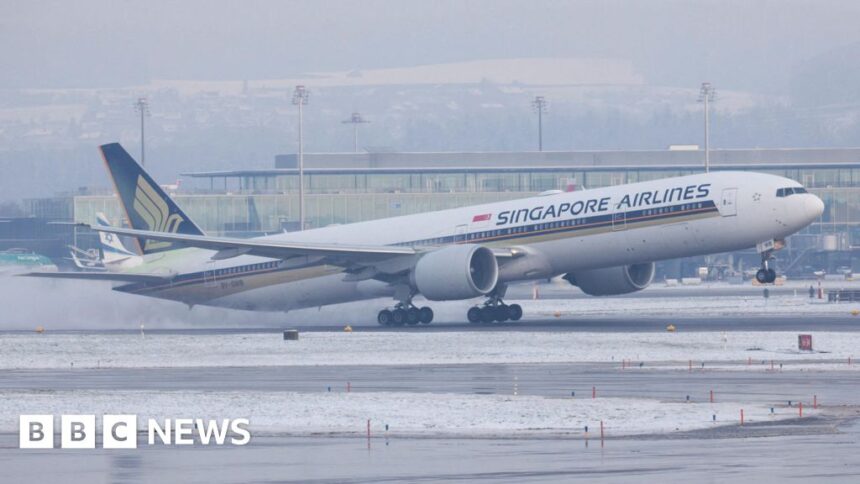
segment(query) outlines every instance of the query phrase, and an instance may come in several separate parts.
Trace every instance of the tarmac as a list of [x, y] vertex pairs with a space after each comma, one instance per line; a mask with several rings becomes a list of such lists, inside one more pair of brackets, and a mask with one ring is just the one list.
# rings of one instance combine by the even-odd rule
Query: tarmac
[[810, 419], [796, 427], [809, 432], [756, 438], [754, 431], [732, 437], [660, 439], [597, 440], [503, 439], [370, 439], [335, 437], [260, 437], [244, 448], [194, 447], [179, 449], [161, 446], [139, 448], [135, 451], [19, 451], [9, 435], [0, 436], [0, 457], [5, 475], [19, 482], [190, 482], [303, 482], [307, 483], [350, 482], [429, 482], [452, 481], [485, 482], [628, 482], [646, 479], [652, 482], [822, 482], [856, 482], [860, 475], [860, 460], [856, 456], [860, 426], [856, 423], [841, 425], [835, 433], [828, 424]]

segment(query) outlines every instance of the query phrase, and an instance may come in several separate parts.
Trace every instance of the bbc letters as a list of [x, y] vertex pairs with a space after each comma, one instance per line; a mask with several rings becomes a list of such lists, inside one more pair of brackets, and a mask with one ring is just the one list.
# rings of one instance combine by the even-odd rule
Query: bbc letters
[[[167, 418], [161, 420], [148, 418], [144, 429], [146, 433], [148, 445], [228, 445], [241, 446], [250, 443], [249, 419], [244, 418], [233, 419]], [[103, 415], [101, 421], [101, 430], [97, 428], [95, 415], [75, 415], [61, 415], [59, 419], [60, 447], [64, 449], [95, 449], [97, 444], [96, 436], [100, 435], [103, 449], [132, 449], [138, 447], [138, 415]], [[54, 415], [21, 415], [19, 423], [19, 447], [23, 449], [52, 449], [55, 444], [55, 420]]]

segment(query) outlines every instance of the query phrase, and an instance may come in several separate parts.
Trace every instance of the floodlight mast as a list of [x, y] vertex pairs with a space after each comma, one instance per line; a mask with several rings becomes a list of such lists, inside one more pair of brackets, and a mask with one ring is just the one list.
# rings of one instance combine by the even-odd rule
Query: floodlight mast
[[715, 90], [710, 82], [703, 82], [701, 86], [698, 101], [704, 105], [704, 140], [705, 162], [705, 169], [706, 173], [709, 172], [710, 160], [709, 132], [710, 128], [709, 117], [709, 104], [715, 100]]
[[547, 101], [544, 96], [536, 96], [532, 102], [532, 106], [538, 116], [538, 151], [542, 151], [542, 117], [547, 111]]
[[141, 166], [145, 166], [145, 123], [144, 121], [145, 117], [150, 115], [149, 104], [146, 97], [139, 97], [137, 101], [133, 105], [134, 109], [140, 116], [140, 126], [141, 148], [141, 155], [140, 160]]
[[342, 124], [353, 124], [353, 143], [354, 147], [353, 151], [357, 153], [358, 151], [358, 125], [370, 123], [371, 122], [363, 118], [361, 114], [357, 112], [353, 112], [350, 118], [346, 120], [342, 121]]
[[293, 94], [292, 103], [298, 106], [299, 120], [298, 145], [299, 149], [298, 157], [299, 179], [299, 230], [302, 231], [305, 227], [304, 181], [303, 164], [303, 106], [308, 103], [309, 93], [303, 85], [297, 85]]

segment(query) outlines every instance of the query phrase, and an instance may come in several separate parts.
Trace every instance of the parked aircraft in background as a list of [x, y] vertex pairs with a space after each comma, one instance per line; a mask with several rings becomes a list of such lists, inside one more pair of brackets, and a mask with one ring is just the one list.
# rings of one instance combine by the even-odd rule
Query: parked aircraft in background
[[[100, 245], [99, 250], [91, 251], [85, 251], [70, 245], [70, 254], [75, 266], [82, 270], [89, 271], [105, 271], [118, 272], [138, 266], [144, 262], [142, 257], [129, 250], [123, 243], [120, 237], [110, 232], [99, 232]], [[102, 227], [111, 227], [106, 215], [100, 212], [96, 214], [97, 224]]]

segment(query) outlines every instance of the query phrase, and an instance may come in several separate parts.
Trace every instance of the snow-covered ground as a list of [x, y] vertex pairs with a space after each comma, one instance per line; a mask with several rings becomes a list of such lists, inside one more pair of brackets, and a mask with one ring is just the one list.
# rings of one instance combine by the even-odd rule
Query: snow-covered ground
[[[32, 299], [19, 299], [14, 291], [4, 296], [13, 310], [0, 315], [0, 329], [34, 327], [36, 321], [47, 328], [46, 334], [0, 332], [0, 369], [52, 369], [60, 375], [68, 368], [108, 368], [396, 365], [550, 363], [612, 363], [621, 371], [621, 360], [632, 361], [635, 371], [650, 371], [655, 368], [686, 369], [691, 360], [696, 368], [720, 371], [767, 371], [772, 365], [784, 371], [858, 370], [846, 360], [860, 355], [860, 332], [810, 332], [816, 352], [797, 351], [797, 331], [686, 332], [686, 318], [722, 316], [745, 318], [780, 315], [807, 318], [814, 329], [816, 316], [851, 315], [860, 305], [811, 302], [800, 286], [797, 295], [782, 293], [765, 302], [757, 289], [746, 295], [701, 296], [701, 288], [655, 290], [653, 297], [522, 300], [527, 319], [565, 318], [574, 326], [578, 319], [656, 317], [678, 326], [678, 332], [424, 331], [420, 328], [369, 332], [312, 332], [301, 333], [299, 341], [283, 341], [280, 333], [202, 334], [68, 333], [52, 332], [57, 327], [135, 328], [143, 321], [149, 327], [239, 326], [367, 323], [387, 301], [370, 301], [282, 315], [176, 308], [165, 302], [146, 300], [110, 303], [102, 292], [82, 291], [83, 300], [64, 292], [69, 304], [43, 305], [43, 291], [25, 291]], [[368, 418], [375, 436], [382, 435], [387, 424], [391, 435], [500, 436], [564, 435], [581, 438], [586, 424], [597, 438], [601, 419], [609, 436], [670, 432], [737, 424], [741, 407], [748, 423], [795, 417], [797, 409], [776, 407], [774, 416], [767, 405], [744, 402], [690, 403], [620, 398], [574, 399], [525, 395], [379, 392], [305, 393], [262, 391], [9, 391], [0, 391], [0, 432], [16, 432], [19, 414], [128, 413], [144, 418], [250, 418], [253, 433], [329, 434], [364, 434]], [[458, 321], [474, 300], [433, 305], [439, 321]]]
[[439, 364], [619, 362], [626, 360], [646, 363], [645, 368], [656, 364], [687, 365], [691, 359], [698, 366], [704, 361], [710, 369], [727, 362], [747, 362], [751, 357], [758, 365], [737, 364], [723, 367], [741, 369], [761, 368], [761, 362], [773, 360], [785, 370], [826, 367], [812, 363], [829, 361], [827, 368], [854, 370], [859, 366], [846, 364], [849, 357], [860, 356], [860, 332], [812, 332], [815, 352], [797, 351], [797, 332], [684, 332], [681, 324], [679, 332], [624, 333], [554, 332], [417, 332], [403, 331], [379, 332], [302, 332], [299, 341], [283, 341], [280, 334], [147, 334], [144, 338], [137, 334], [34, 334], [0, 334], [0, 369], [146, 367], [216, 367], [336, 365], [418, 365]]
[[[606, 436], [614, 436], [679, 431], [739, 423], [740, 409], [744, 410], [744, 421], [750, 423], [797, 417], [795, 408], [775, 408], [772, 415], [769, 407], [729, 402], [711, 403], [662, 402], [657, 400], [611, 398], [583, 399], [530, 396], [409, 393], [175, 392], [121, 391], [17, 392], [0, 392], [0, 432], [17, 432], [19, 414], [137, 414], [140, 425], [145, 419], [184, 418], [250, 418], [251, 433], [332, 434], [364, 434], [369, 418], [372, 435], [385, 435], [385, 425], [389, 426], [389, 435], [502, 436], [551, 435], [566, 434], [583, 437], [586, 425], [592, 438], [599, 438], [599, 424], [603, 420]], [[810, 408], [805, 414], [818, 413]]]
[[[690, 359], [709, 368], [768, 371], [772, 359], [784, 370], [857, 370], [845, 361], [860, 345], [860, 332], [812, 332], [816, 353], [797, 352], [797, 332], [683, 332], [683, 324], [678, 332], [621, 333], [492, 331], [458, 332], [393, 331], [375, 332], [302, 332], [299, 341], [283, 341], [280, 333], [224, 334], [184, 334], [28, 333], [0, 333], [0, 369], [51, 369], [60, 376], [69, 368], [240, 367], [244, 366], [369, 365], [394, 365], [546, 363], [600, 362], [618, 364], [619, 371], [648, 371], [654, 368], [686, 368]], [[796, 417], [796, 408], [773, 407], [741, 401], [708, 403], [635, 398], [570, 398], [515, 394], [512, 387], [510, 394], [487, 394], [381, 392], [171, 391], [123, 390], [0, 391], [0, 432], [16, 432], [20, 414], [136, 414], [141, 418], [250, 418], [252, 434], [285, 433], [297, 435], [364, 434], [369, 419], [374, 436], [383, 435], [387, 424], [391, 436], [505, 437], [561, 435], [579, 439], [588, 425], [591, 438], [598, 438], [601, 420], [608, 436], [660, 433], [709, 428], [716, 425], [737, 425], [741, 408], [748, 423]], [[621, 360], [633, 360], [635, 370], [621, 370]], [[634, 363], [645, 362], [641, 370]], [[746, 366], [749, 357], [756, 361]]]

